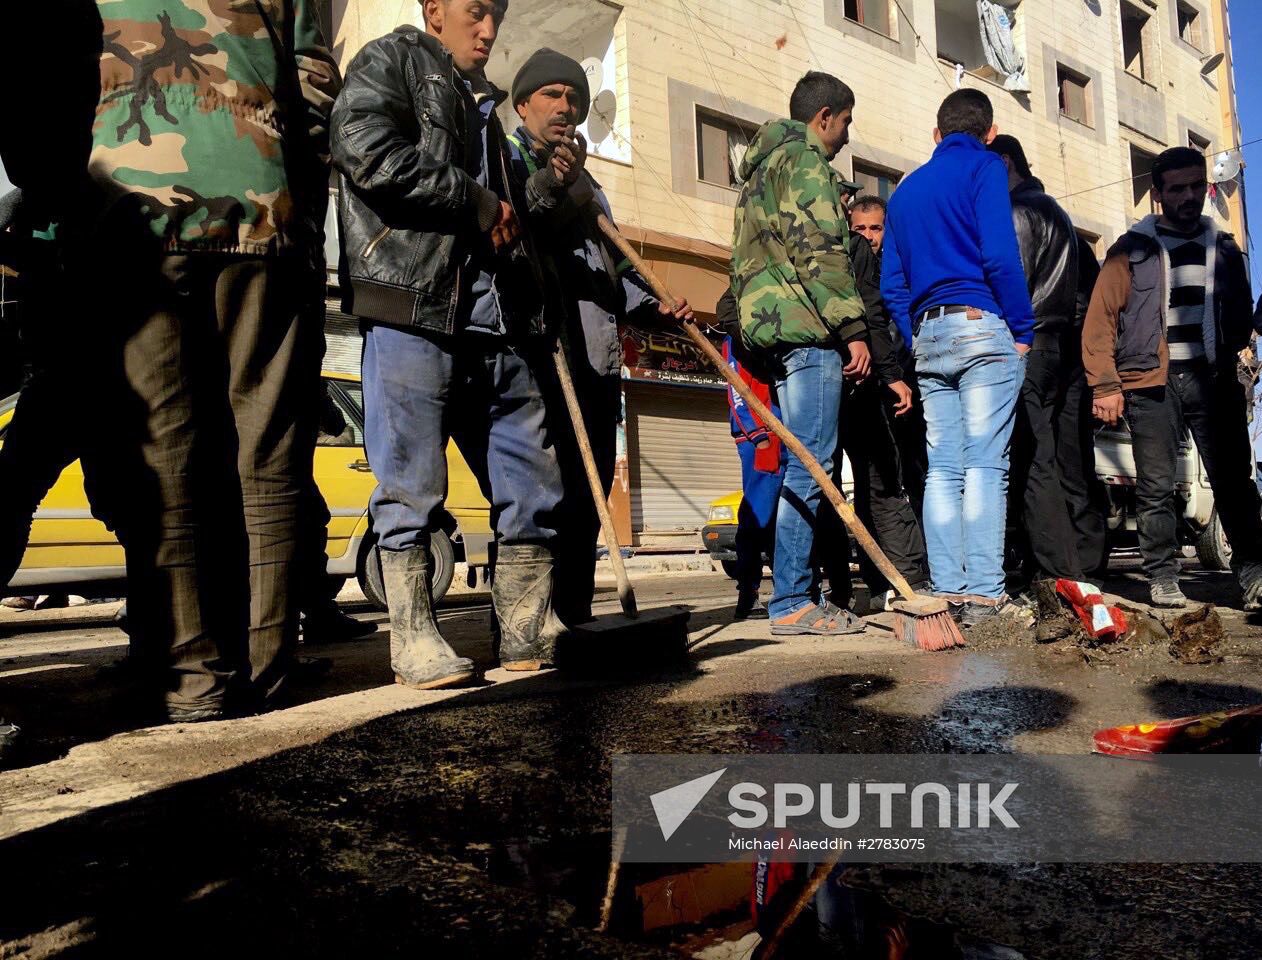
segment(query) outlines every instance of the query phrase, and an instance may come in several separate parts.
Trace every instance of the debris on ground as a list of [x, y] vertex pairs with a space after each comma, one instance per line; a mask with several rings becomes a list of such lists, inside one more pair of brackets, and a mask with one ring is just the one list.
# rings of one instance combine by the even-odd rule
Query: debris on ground
[[1173, 658], [1185, 664], [1208, 664], [1221, 662], [1223, 657], [1216, 652], [1224, 638], [1223, 626], [1215, 607], [1210, 603], [1198, 609], [1178, 616], [1172, 624], [1169, 651]]
[[1169, 644], [1170, 633], [1160, 619], [1145, 610], [1135, 606], [1121, 604], [1122, 608], [1126, 612], [1130, 628], [1122, 639], [1127, 646], [1133, 648]]
[[1055, 581], [1038, 581], [1033, 585], [1037, 604], [1036, 629], [1036, 638], [1039, 643], [1044, 644], [1066, 641], [1077, 643], [1088, 643], [1090, 639], [1081, 623], [1066, 606], [1057, 590]]
[[1093, 752], [1114, 756], [1146, 759], [1158, 754], [1257, 753], [1262, 733], [1262, 704], [1238, 709], [1169, 720], [1125, 725], [1095, 731], [1093, 738]]
[[1028, 646], [1036, 643], [1036, 633], [1033, 618], [1020, 618], [1004, 614], [983, 620], [967, 629], [965, 636], [967, 648], [977, 650], [994, 649], [1005, 649], [1017, 646]]

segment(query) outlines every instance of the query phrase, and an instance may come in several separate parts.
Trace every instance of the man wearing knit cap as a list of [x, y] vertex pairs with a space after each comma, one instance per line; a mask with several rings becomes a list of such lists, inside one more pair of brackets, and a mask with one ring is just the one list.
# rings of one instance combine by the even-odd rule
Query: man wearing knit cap
[[449, 438], [454, 438], [490, 500], [497, 549], [491, 594], [501, 633], [497, 657], [510, 670], [535, 670], [552, 663], [561, 627], [551, 607], [556, 511], [560, 498], [560, 473], [548, 430], [537, 372], [548, 367], [548, 327], [544, 320], [543, 267], [529, 228], [532, 217], [563, 199], [565, 186], [577, 178], [582, 158], [562, 145], [528, 181], [512, 176], [505, 136], [494, 109], [507, 97], [484, 74], [508, 6], [506, 0], [422, 0], [426, 30], [407, 25], [366, 45], [350, 64], [346, 86], [332, 113], [334, 162], [342, 175], [339, 210], [344, 248], [342, 272], [347, 311], [362, 318], [365, 331], [363, 366], [366, 451], [379, 485], [370, 502], [390, 611], [392, 667], [400, 684], [429, 689], [467, 682], [474, 667], [443, 639], [431, 606], [430, 531], [441, 521], [447, 488], [446, 451]]
[[[547, 239], [543, 252], [553, 260], [559, 285], [552, 293], [558, 299], [573, 376], [606, 496], [611, 488], [615, 466], [617, 424], [621, 414], [620, 373], [622, 358], [619, 324], [631, 319], [644, 323], [644, 314], [672, 316], [676, 322], [692, 318], [692, 311], [683, 301], [673, 309], [655, 299], [644, 280], [612, 249], [594, 223], [597, 210], [612, 219], [610, 204], [590, 174], [584, 168], [560, 205], [546, 215]], [[586, 76], [579, 62], [544, 47], [528, 57], [511, 86], [513, 102], [522, 124], [508, 139], [519, 178], [529, 182], [538, 176], [558, 150], [585, 155], [585, 144], [574, 128], [586, 120], [591, 100]], [[565, 494], [558, 521], [556, 608], [563, 621], [573, 624], [591, 619], [598, 519], [563, 400], [556, 392], [548, 400]]]

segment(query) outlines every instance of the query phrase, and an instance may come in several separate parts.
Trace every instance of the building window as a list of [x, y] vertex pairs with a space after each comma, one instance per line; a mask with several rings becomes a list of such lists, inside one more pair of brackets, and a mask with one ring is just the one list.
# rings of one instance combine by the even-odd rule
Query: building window
[[740, 164], [749, 145], [757, 130], [750, 125], [698, 108], [696, 114], [698, 179], [702, 182], [737, 190], [741, 184], [738, 175]]
[[881, 167], [856, 159], [853, 163], [852, 179], [861, 186], [858, 196], [875, 195], [887, 200], [903, 177], [901, 172]]
[[1153, 17], [1146, 9], [1123, 0], [1120, 5], [1122, 42], [1124, 67], [1127, 72], [1141, 79], [1152, 80], [1151, 71], [1155, 64], [1149, 64], [1149, 43], [1151, 39], [1150, 32], [1153, 28]]
[[1088, 126], [1094, 126], [1091, 109], [1090, 79], [1057, 63], [1057, 82], [1059, 93], [1059, 111], [1062, 116]]
[[1156, 156], [1131, 144], [1130, 148], [1130, 163], [1132, 178], [1132, 219], [1136, 221], [1156, 211], [1156, 204], [1152, 197], [1152, 189], [1153, 183], [1151, 171]]
[[842, 0], [843, 14], [845, 18], [873, 29], [887, 36], [892, 36], [892, 24], [889, 6], [889, 0]]
[[1189, 130], [1187, 137], [1187, 143], [1188, 147], [1204, 155], [1208, 155], [1211, 148], [1211, 142], [1207, 139]]
[[1181, 0], [1177, 4], [1177, 24], [1179, 36], [1183, 41], [1199, 50], [1203, 48], [1202, 29], [1200, 11], [1190, 4]]
[[959, 64], [969, 71], [976, 71], [988, 66], [982, 43], [975, 0], [938, 0], [935, 4], [935, 19], [938, 57], [953, 64]]

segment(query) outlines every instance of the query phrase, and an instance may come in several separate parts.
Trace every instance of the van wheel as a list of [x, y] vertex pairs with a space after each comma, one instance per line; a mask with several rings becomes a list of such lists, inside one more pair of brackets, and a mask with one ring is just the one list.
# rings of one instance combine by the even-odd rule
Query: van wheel
[[[430, 551], [432, 568], [431, 575], [431, 587], [434, 603], [439, 602], [448, 592], [454, 577], [455, 558], [453, 545], [445, 532], [436, 529], [431, 535]], [[383, 611], [388, 609], [384, 580], [381, 568], [380, 551], [375, 538], [366, 542], [362, 551], [357, 576], [361, 590], [372, 605]]]
[[1216, 509], [1215, 509], [1208, 524], [1197, 540], [1195, 549], [1199, 560], [1206, 569], [1228, 571], [1231, 565], [1232, 551], [1227, 539]]
[[722, 560], [721, 565], [722, 569], [726, 576], [734, 580], [738, 579], [739, 573], [739, 568], [737, 562], [733, 560]]

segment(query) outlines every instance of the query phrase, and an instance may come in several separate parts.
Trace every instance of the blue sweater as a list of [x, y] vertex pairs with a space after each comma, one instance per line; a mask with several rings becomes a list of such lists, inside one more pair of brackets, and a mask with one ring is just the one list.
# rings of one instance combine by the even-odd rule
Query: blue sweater
[[1012, 218], [1006, 168], [998, 156], [989, 152], [977, 138], [959, 132], [943, 139], [929, 161], [906, 178], [890, 199], [883, 250], [881, 293], [906, 343], [912, 343], [913, 319], [932, 307], [954, 304], [970, 306], [995, 313], [1006, 321], [1017, 343], [1029, 344], [1033, 337], [1034, 317]]

